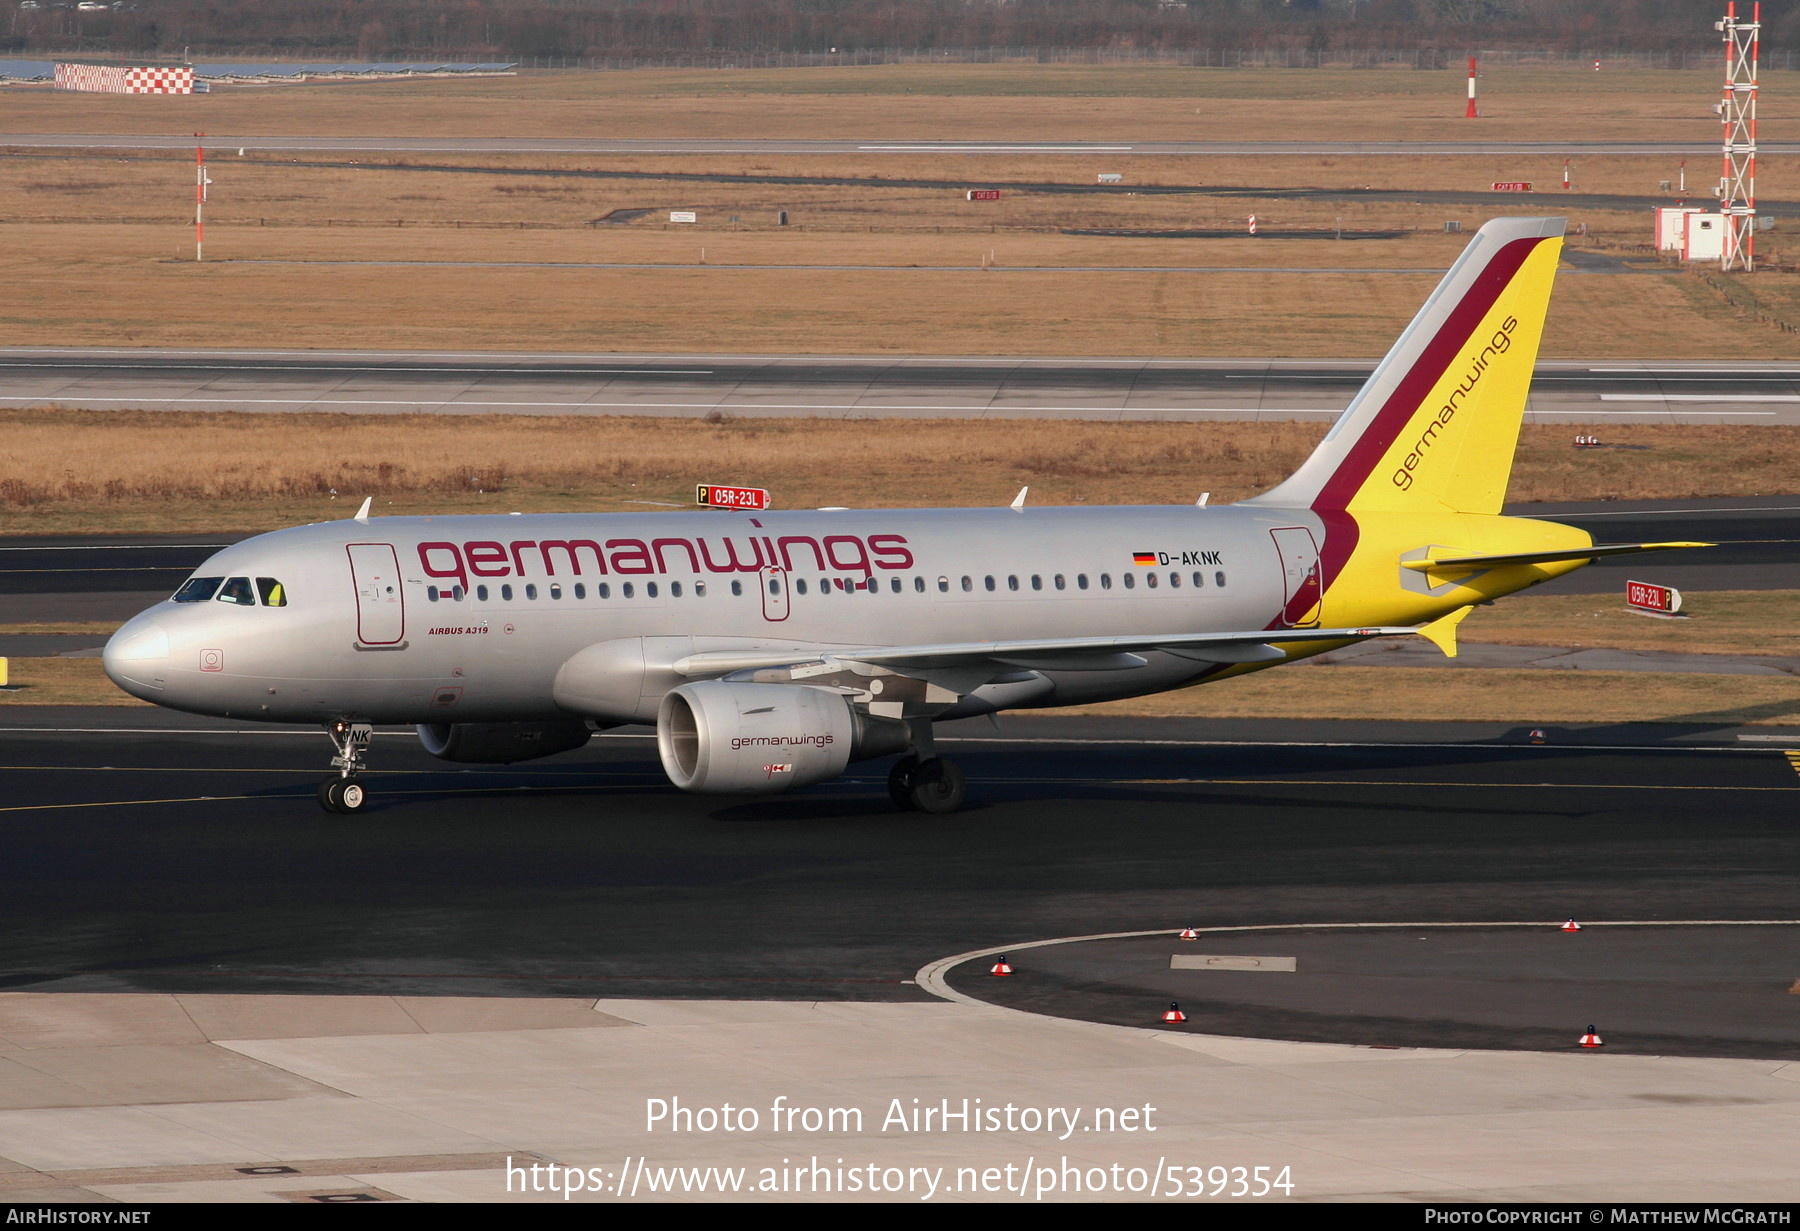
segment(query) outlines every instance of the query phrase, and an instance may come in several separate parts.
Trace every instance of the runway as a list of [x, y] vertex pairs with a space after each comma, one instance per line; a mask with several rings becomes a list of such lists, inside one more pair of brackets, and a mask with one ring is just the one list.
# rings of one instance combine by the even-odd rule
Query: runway
[[[889, 155], [894, 154], [1090, 156], [1100, 154], [1120, 156], [1490, 156], [1494, 155], [1617, 156], [1704, 156], [1718, 153], [1717, 142], [1538, 141], [1516, 142], [1470, 140], [1438, 142], [1362, 141], [1039, 141], [901, 140], [858, 138], [818, 139], [686, 139], [540, 138], [290, 135], [206, 135], [200, 141], [208, 150], [483, 153], [651, 154], [662, 155]], [[197, 142], [192, 134], [66, 134], [6, 134], [0, 146], [19, 149], [193, 149]], [[1765, 155], [1800, 153], [1800, 142], [1763, 140], [1758, 149]]]
[[[0, 348], [0, 405], [104, 409], [219, 410], [261, 412], [416, 413], [884, 418], [1025, 418], [1106, 421], [1290, 420], [1328, 422], [1348, 403], [1374, 366], [1374, 360], [1207, 360], [1051, 357], [852, 356], [438, 353], [29, 348]], [[1623, 423], [1800, 424], [1800, 362], [1548, 361], [1538, 366], [1525, 421], [1587, 426]]]
[[[1790, 821], [1800, 782], [1775, 743], [1738, 741], [1731, 727], [1567, 729], [1534, 746], [1520, 730], [1478, 725], [1101, 720], [1027, 716], [947, 728], [945, 749], [971, 777], [971, 809], [942, 820], [892, 810], [878, 762], [818, 788], [760, 801], [679, 795], [663, 781], [647, 734], [603, 735], [581, 752], [514, 767], [459, 767], [432, 760], [404, 733], [376, 738], [370, 812], [351, 820], [326, 816], [312, 797], [328, 751], [317, 731], [248, 728], [157, 711], [6, 709], [7, 858], [0, 876], [9, 911], [0, 928], [0, 984], [11, 990], [541, 996], [680, 996], [920, 1001], [915, 971], [942, 955], [1043, 937], [1161, 927], [1393, 920], [1501, 922], [1565, 918], [1786, 919], [1800, 880]], [[1386, 1044], [1428, 1044], [1417, 1024], [1394, 1023]]]

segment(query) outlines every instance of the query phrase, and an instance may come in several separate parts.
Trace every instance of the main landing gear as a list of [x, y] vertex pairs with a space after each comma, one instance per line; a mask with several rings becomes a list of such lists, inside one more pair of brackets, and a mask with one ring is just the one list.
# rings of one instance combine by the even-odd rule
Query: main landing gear
[[915, 810], [934, 815], [950, 814], [961, 808], [966, 798], [966, 777], [954, 763], [936, 756], [930, 721], [914, 719], [908, 724], [912, 730], [914, 752], [904, 757], [891, 768], [888, 780], [888, 792], [895, 805], [902, 810]]
[[320, 804], [326, 811], [339, 814], [353, 814], [361, 811], [367, 803], [368, 792], [358, 776], [365, 765], [365, 755], [372, 741], [372, 724], [340, 720], [328, 726], [327, 731], [337, 751], [331, 762], [332, 767], [340, 771], [340, 776], [321, 783], [317, 791]]
[[952, 762], [936, 757], [921, 761], [917, 756], [908, 755], [893, 766], [888, 777], [888, 791], [895, 805], [903, 810], [915, 810], [929, 814], [940, 815], [957, 811], [964, 802], [966, 794], [966, 778], [962, 771]]

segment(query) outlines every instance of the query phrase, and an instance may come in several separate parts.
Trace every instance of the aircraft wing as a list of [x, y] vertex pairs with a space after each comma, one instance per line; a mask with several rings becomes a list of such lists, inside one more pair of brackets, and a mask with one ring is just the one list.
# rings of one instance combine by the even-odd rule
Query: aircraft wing
[[1114, 670], [1145, 665], [1141, 652], [1163, 651], [1202, 661], [1229, 663], [1274, 661], [1286, 656], [1274, 644], [1310, 641], [1348, 641], [1418, 633], [1416, 628], [1397, 626], [1331, 629], [1285, 629], [1211, 633], [973, 642], [917, 645], [821, 648], [815, 656], [799, 656], [793, 651], [710, 651], [687, 656], [673, 665], [678, 675], [711, 676], [811, 661], [867, 664], [901, 672], [981, 669], [1006, 670]]
[[1402, 561], [1402, 567], [1422, 572], [1460, 570], [1552, 562], [1673, 549], [1711, 547], [1717, 544], [1701, 542], [1665, 542], [1655, 543], [1600, 545], [1579, 548], [1523, 553], [1465, 556]]

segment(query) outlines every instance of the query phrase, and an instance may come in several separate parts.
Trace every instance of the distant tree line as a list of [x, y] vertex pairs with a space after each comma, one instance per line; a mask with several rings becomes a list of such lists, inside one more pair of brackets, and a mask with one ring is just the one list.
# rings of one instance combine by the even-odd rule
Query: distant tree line
[[[1724, 12], [1723, 0], [1198, 0], [134, 0], [103, 12], [82, 12], [72, 0], [36, 0], [30, 8], [0, 0], [11, 13], [2, 40], [10, 54], [90, 51], [179, 53], [184, 47], [208, 57], [297, 54], [382, 59], [654, 56], [675, 53], [854, 51], [860, 49], [1017, 47], [1131, 49], [1182, 52], [1198, 49], [1305, 48], [1317, 59], [1360, 48], [1531, 49], [1565, 52], [1704, 52], [1716, 38], [1709, 24]], [[1765, 46], [1800, 48], [1800, 0], [1763, 0]]]

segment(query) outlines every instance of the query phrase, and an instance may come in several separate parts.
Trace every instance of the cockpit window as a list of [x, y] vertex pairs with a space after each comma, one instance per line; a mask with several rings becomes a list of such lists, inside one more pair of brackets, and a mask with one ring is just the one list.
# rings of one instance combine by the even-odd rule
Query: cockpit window
[[221, 588], [217, 596], [218, 601], [242, 605], [255, 605], [256, 601], [249, 577], [234, 577], [227, 580]]
[[287, 598], [284, 586], [279, 580], [267, 577], [257, 577], [256, 584], [263, 605], [269, 607], [282, 607], [287, 605]]
[[205, 577], [197, 576], [189, 579], [181, 585], [172, 597], [173, 602], [203, 602], [211, 599], [224, 579], [220, 577]]

